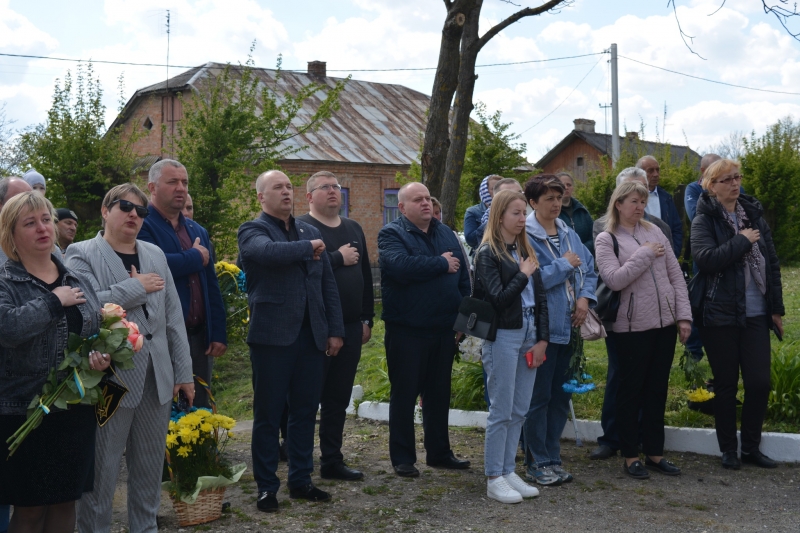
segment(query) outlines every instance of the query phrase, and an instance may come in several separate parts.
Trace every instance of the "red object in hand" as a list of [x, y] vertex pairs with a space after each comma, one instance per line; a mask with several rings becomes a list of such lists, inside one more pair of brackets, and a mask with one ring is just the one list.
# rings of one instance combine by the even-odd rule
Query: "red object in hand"
[[[525, 355], [528, 368], [533, 368], [533, 354], [532, 350], [528, 350]], [[544, 355], [542, 361], [542, 362], [546, 361], [546, 355]]]

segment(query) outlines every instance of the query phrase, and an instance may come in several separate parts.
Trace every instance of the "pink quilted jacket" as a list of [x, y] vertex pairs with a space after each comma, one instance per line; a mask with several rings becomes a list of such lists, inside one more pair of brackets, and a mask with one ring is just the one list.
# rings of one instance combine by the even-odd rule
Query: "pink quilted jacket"
[[[636, 241], [628, 230], [620, 226], [615, 232], [619, 245], [619, 259], [614, 254], [612, 237], [605, 231], [598, 235], [595, 243], [596, 259], [601, 279], [613, 290], [621, 290], [620, 306], [616, 321], [613, 326], [613, 332], [637, 332], [669, 326], [680, 320], [692, 320], [686, 284], [678, 262], [673, 254], [671, 245], [661, 230], [652, 224], [647, 230], [639, 223], [633, 233], [642, 245]], [[656, 258], [653, 250], [643, 244], [648, 241], [661, 243], [667, 251], [663, 256]]]

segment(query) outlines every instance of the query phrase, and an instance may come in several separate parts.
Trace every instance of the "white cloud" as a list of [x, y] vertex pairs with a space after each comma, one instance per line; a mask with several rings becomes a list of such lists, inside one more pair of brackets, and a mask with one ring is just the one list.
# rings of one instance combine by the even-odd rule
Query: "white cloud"
[[36, 54], [57, 48], [58, 41], [48, 34], [38, 28], [25, 17], [14, 11], [9, 6], [10, 0], [0, 0], [0, 48], [7, 52]]

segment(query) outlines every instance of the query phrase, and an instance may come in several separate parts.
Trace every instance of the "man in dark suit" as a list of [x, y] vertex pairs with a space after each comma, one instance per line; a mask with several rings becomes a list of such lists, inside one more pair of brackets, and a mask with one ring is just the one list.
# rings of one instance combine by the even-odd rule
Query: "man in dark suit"
[[279, 457], [278, 431], [285, 403], [289, 404], [288, 434], [287, 439], [289, 463], [288, 485], [291, 498], [299, 498], [318, 502], [331, 500], [330, 495], [312, 485], [315, 418], [320, 399], [325, 356], [335, 357], [342, 346], [345, 332], [339, 295], [328, 255], [318, 229], [292, 217], [293, 187], [287, 176], [280, 171], [268, 171], [259, 176], [256, 182], [258, 199], [263, 211], [258, 219], [242, 224], [238, 233], [239, 250], [248, 285], [248, 300], [251, 316], [247, 341], [250, 348], [254, 394], [254, 419], [252, 435], [252, 452], [254, 475], [258, 488], [257, 509], [271, 513], [278, 510], [277, 493], [280, 483], [276, 473]]
[[[165, 254], [181, 303], [190, 346], [193, 373], [210, 385], [214, 358], [223, 355], [227, 349], [226, 314], [213, 263], [210, 259], [210, 243], [207, 231], [194, 221], [186, 219], [181, 212], [188, 197], [188, 175], [185, 167], [176, 160], [164, 159], [154, 164], [149, 171], [148, 189], [151, 195], [150, 216], [145, 217], [138, 239], [158, 245]], [[197, 407], [211, 407], [208, 395], [203, 386], [197, 386], [194, 402]]]
[[671, 195], [666, 190], [659, 186], [660, 178], [660, 167], [658, 162], [652, 155], [647, 155], [640, 158], [636, 163], [636, 167], [644, 171], [647, 175], [649, 198], [646, 208], [646, 213], [651, 216], [658, 217], [670, 227], [674, 254], [680, 258], [683, 246], [683, 224]]
[[398, 191], [398, 207], [402, 215], [381, 229], [378, 238], [383, 304], [382, 317], [386, 326], [385, 341], [388, 372], [391, 385], [390, 402], [390, 458], [396, 474], [403, 477], [415, 477], [420, 474], [416, 467], [416, 443], [413, 418], [417, 395], [422, 397], [424, 440], [428, 466], [455, 469], [468, 469], [470, 462], [455, 458], [449, 444], [448, 425], [452, 365], [456, 350], [454, 324], [462, 298], [470, 294], [469, 269], [454, 232], [433, 217], [433, 207], [428, 189], [420, 183], [408, 183]]
[[337, 356], [326, 358], [322, 389], [319, 430], [321, 458], [320, 475], [324, 479], [358, 480], [363, 478], [363, 473], [346, 466], [341, 449], [346, 413], [352, 393], [352, 388], [361, 354], [361, 346], [370, 340], [374, 305], [371, 268], [363, 230], [357, 222], [339, 215], [342, 202], [341, 186], [333, 172], [322, 171], [314, 174], [308, 180], [306, 186], [310, 212], [297, 219], [315, 227], [321, 234], [333, 271], [341, 304], [345, 333], [344, 344]]

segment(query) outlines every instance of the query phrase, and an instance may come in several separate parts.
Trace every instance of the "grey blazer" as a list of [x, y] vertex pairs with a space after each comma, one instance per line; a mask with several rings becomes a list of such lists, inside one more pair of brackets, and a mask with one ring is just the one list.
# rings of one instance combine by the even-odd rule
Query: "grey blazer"
[[[142, 273], [155, 272], [165, 280], [165, 289], [147, 294], [141, 283], [128, 274], [121, 259], [104, 239], [101, 230], [95, 238], [70, 245], [67, 250], [66, 265], [89, 280], [97, 294], [101, 304], [114, 303], [121, 305], [127, 312], [127, 318], [137, 324], [145, 338], [143, 347], [134, 357], [135, 368], [130, 370], [116, 370], [130, 391], [122, 400], [121, 407], [135, 408], [139, 403], [144, 385], [149, 360], [152, 360], [160, 403], [164, 404], [172, 398], [173, 386], [179, 383], [191, 383], [193, 379], [191, 358], [181, 305], [164, 253], [155, 245], [137, 240], [136, 246]], [[147, 319], [142, 308], [144, 303], [149, 314]]]

